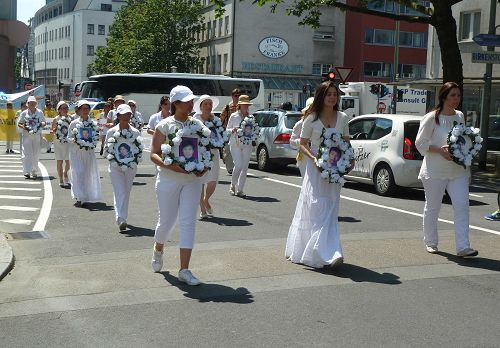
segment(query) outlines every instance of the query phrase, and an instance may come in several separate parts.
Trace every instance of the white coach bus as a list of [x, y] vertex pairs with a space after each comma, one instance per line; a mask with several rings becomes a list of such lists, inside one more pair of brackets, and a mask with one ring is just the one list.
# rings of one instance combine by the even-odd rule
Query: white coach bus
[[241, 78], [233, 78], [221, 75], [212, 75], [181, 73], [144, 73], [142, 74], [107, 74], [91, 76], [88, 81], [81, 82], [76, 88], [80, 90], [80, 99], [94, 98], [103, 100], [120, 94], [127, 100], [131, 99], [137, 102], [137, 109], [143, 116], [146, 123], [151, 115], [157, 112], [161, 97], [169, 94], [170, 90], [177, 85], [183, 85], [189, 87], [197, 97], [204, 94], [219, 97], [220, 103], [214, 111], [219, 114], [227, 103], [231, 103], [231, 91], [236, 88], [240, 89], [242, 93], [249, 95], [253, 105], [251, 110], [259, 110], [265, 106], [263, 81], [259, 79]]

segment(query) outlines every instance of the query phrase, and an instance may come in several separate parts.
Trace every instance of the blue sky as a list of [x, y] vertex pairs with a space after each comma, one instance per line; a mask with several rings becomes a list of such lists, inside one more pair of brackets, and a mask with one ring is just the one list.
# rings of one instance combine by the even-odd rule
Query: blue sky
[[28, 24], [28, 22], [29, 18], [33, 17], [36, 12], [37, 11], [42, 7], [45, 5], [46, 1], [44, 0], [17, 0], [17, 20], [18, 20], [27, 24]]

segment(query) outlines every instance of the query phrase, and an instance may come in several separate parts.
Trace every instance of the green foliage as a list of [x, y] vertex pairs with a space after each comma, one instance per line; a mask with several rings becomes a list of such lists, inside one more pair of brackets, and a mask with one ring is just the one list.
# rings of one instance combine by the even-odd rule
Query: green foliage
[[116, 15], [107, 42], [107, 46], [97, 50], [95, 62], [89, 68], [94, 73], [133, 73], [156, 72], [170, 72], [172, 66], [177, 67], [177, 72], [188, 72], [200, 64], [198, 47], [195, 42], [194, 35], [202, 29], [202, 6], [200, 1], [194, 0], [128, 0], [128, 5], [124, 6]]

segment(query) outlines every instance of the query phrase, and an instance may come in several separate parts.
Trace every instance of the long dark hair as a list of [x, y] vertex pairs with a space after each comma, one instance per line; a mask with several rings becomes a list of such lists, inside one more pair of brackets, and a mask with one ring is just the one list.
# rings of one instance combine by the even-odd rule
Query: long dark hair
[[165, 103], [165, 101], [169, 101], [169, 97], [167, 96], [162, 96], [160, 100], [160, 102], [158, 106], [158, 111], [159, 113], [162, 109], [161, 110], [161, 105]]
[[333, 106], [333, 110], [338, 111], [339, 109], [340, 91], [338, 87], [331, 81], [325, 81], [319, 85], [316, 89], [313, 103], [311, 105], [306, 112], [305, 116], [306, 116], [312, 113], [315, 113], [313, 122], [314, 121], [318, 120], [320, 115], [323, 110], [324, 104], [324, 100], [326, 97], [329, 88], [333, 88], [336, 90], [338, 98], [337, 103]]
[[447, 97], [451, 91], [452, 89], [456, 88], [460, 90], [460, 89], [459, 85], [455, 82], [447, 82], [443, 84], [443, 85], [440, 89], [438, 95], [438, 104], [435, 108], [435, 120], [436, 124], [440, 125], [439, 118], [439, 114], [441, 113], [444, 106], [444, 102]]

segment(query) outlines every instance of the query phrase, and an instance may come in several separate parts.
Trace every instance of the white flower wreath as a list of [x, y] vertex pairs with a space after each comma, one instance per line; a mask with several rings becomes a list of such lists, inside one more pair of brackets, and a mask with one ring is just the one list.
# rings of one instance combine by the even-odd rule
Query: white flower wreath
[[24, 125], [29, 134], [35, 134], [39, 132], [41, 128], [42, 119], [39, 113], [35, 111], [35, 113], [30, 115], [27, 111], [24, 117]]
[[[323, 128], [321, 137], [321, 141], [316, 158], [317, 158], [316, 165], [321, 169], [321, 177], [329, 181], [329, 183], [336, 183], [342, 185], [346, 182], [343, 177], [347, 172], [351, 165], [351, 162], [354, 158], [354, 152], [350, 143], [344, 140], [341, 133], [337, 132], [331, 128], [327, 129]], [[334, 165], [331, 164], [329, 158], [331, 151], [334, 151], [341, 156], [339, 157]]]
[[[79, 119], [72, 131], [73, 135], [73, 139], [76, 144], [80, 147], [80, 149], [90, 150], [94, 149], [96, 145], [97, 139], [98, 126], [96, 122], [90, 119], [86, 121]], [[87, 141], [82, 139], [80, 129], [83, 128], [92, 128], [93, 134], [91, 141]]]
[[[464, 167], [465, 168], [472, 165], [472, 160], [482, 147], [483, 138], [480, 136], [478, 128], [471, 127], [467, 127], [463, 124], [455, 121], [452, 129], [449, 133], [447, 138], [448, 150], [454, 162]], [[470, 138], [470, 144], [467, 144], [465, 137]]]
[[140, 125], [143, 124], [143, 120], [142, 119], [138, 114], [136, 111], [132, 116], [129, 122], [133, 127], [139, 130], [140, 130]]
[[[257, 140], [260, 132], [260, 128], [255, 119], [253, 116], [248, 116], [243, 119], [243, 120], [240, 125], [239, 129], [237, 129], [237, 135], [240, 142], [245, 145], [252, 145], [253, 142]], [[252, 127], [252, 129], [251, 136], [246, 135], [244, 129], [248, 126]]]
[[[135, 133], [128, 129], [123, 129], [108, 135], [106, 147], [107, 158], [112, 166], [119, 166], [124, 172], [129, 168], [136, 168], [139, 163], [142, 162], [143, 158], [142, 154], [144, 147], [140, 133]], [[130, 147], [131, 156], [125, 160], [117, 158], [117, 147], [124, 143]]]
[[[63, 116], [58, 120], [56, 130], [56, 138], [62, 143], [68, 143], [69, 141], [69, 126], [72, 120], [73, 119], [69, 116]], [[62, 127], [66, 127], [66, 133], [62, 132]]]
[[229, 132], [227, 132], [223, 126], [223, 124], [219, 117], [215, 116], [209, 121], [202, 121], [206, 127], [211, 130], [215, 130], [217, 135], [215, 138], [211, 133], [210, 140], [210, 148], [223, 148], [229, 140]]
[[[213, 155], [208, 148], [210, 144], [210, 129], [202, 127], [199, 123], [191, 120], [189, 121], [180, 129], [176, 128], [175, 134], [173, 133], [167, 134], [165, 143], [161, 145], [162, 159], [166, 165], [177, 164], [182, 168], [188, 172], [201, 172], [206, 169], [210, 169], [214, 166], [213, 159]], [[177, 156], [173, 148], [177, 148], [182, 142], [182, 137], [188, 137], [190, 136], [197, 136], [198, 140], [199, 162], [187, 162], [183, 156]]]

